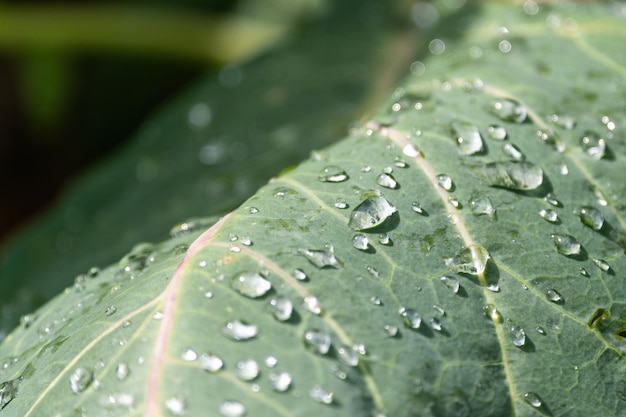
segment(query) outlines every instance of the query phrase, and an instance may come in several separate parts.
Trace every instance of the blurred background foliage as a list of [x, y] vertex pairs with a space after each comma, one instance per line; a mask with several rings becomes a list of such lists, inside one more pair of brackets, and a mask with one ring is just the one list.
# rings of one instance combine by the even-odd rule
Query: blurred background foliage
[[389, 96], [399, 77], [405, 74], [421, 43], [414, 31], [431, 29], [444, 11], [458, 7], [457, 0], [434, 3], [420, 2], [419, 14], [410, 1], [381, 2], [377, 0], [334, 2], [322, 0], [162, 0], [82, 1], [56, 2], [0, 1], [0, 190], [0, 338], [25, 314], [73, 283], [74, 277], [114, 262], [138, 242], [163, 240], [175, 224], [193, 217], [220, 215], [237, 206], [270, 178], [307, 157], [310, 152], [341, 138], [352, 123]]

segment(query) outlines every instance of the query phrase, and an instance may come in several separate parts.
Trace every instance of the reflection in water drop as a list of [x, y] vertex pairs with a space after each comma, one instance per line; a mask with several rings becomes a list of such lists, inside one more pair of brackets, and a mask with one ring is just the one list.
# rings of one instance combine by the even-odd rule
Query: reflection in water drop
[[440, 278], [441, 282], [455, 294], [457, 294], [460, 288], [460, 286], [459, 282], [456, 278], [448, 276], [441, 276]]
[[575, 214], [578, 215], [581, 221], [584, 225], [589, 227], [596, 231], [601, 230], [604, 224], [604, 218], [601, 212], [597, 209], [593, 207], [589, 206], [582, 206], [574, 211]]
[[305, 346], [311, 351], [318, 354], [325, 355], [330, 349], [331, 343], [331, 339], [329, 334], [325, 332], [315, 329], [310, 329], [305, 332], [303, 338]]
[[470, 122], [464, 121], [454, 121], [451, 125], [452, 131], [457, 143], [457, 147], [461, 155], [472, 155], [482, 151], [483, 149], [483, 141], [476, 125]]
[[541, 407], [542, 403], [539, 397], [536, 393], [532, 392], [527, 392], [522, 395], [524, 401], [525, 401], [532, 406], [536, 408], [537, 408]]
[[490, 258], [489, 252], [483, 247], [479, 245], [473, 245], [473, 246], [462, 248], [454, 257], [446, 259], [445, 263], [453, 272], [477, 275], [481, 274], [484, 272], [487, 263]]
[[539, 166], [527, 161], [504, 161], [502, 162], [494, 162], [485, 164], [477, 174], [489, 185], [502, 187], [514, 190], [530, 190], [538, 188], [543, 182], [543, 170]]
[[509, 328], [509, 333], [512, 341], [515, 346], [520, 347], [524, 346], [526, 342], [526, 335], [524, 329], [518, 326], [513, 326]]
[[376, 227], [380, 225], [388, 218], [398, 210], [383, 197], [375, 195], [370, 195], [352, 211], [348, 225], [351, 228], [355, 230], [364, 230]]
[[452, 189], [453, 185], [453, 181], [452, 181], [451, 177], [445, 174], [439, 174], [441, 175], [437, 175], [437, 179], [439, 186], [448, 191]]
[[330, 182], [334, 183], [346, 181], [349, 177], [343, 168], [335, 165], [331, 165], [326, 167], [321, 170], [318, 176], [318, 179], [323, 182]]
[[231, 288], [232, 288], [240, 294], [250, 298], [257, 298], [266, 294], [272, 287], [271, 283], [264, 276], [257, 272], [244, 272], [233, 277], [230, 281]]
[[404, 324], [408, 327], [414, 329], [418, 329], [421, 325], [422, 320], [420, 315], [414, 310], [409, 308], [401, 307], [398, 312], [403, 319]]
[[558, 252], [562, 254], [567, 256], [580, 254], [582, 248], [580, 244], [573, 236], [565, 234], [554, 234], [550, 235], [553, 240]]
[[93, 371], [91, 368], [79, 367], [74, 370], [71, 374], [69, 379], [70, 389], [74, 394], [78, 394], [82, 392], [90, 386], [93, 381]]

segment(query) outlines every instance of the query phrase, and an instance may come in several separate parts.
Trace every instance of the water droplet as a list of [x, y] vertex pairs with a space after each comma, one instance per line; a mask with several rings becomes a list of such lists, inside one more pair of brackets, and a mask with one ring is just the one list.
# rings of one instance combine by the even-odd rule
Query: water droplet
[[18, 392], [19, 385], [22, 378], [19, 377], [14, 379], [3, 382], [0, 385], [0, 411], [11, 401], [15, 398]]
[[542, 326], [537, 326], [535, 330], [538, 331], [536, 332], [542, 335], [545, 335], [546, 333]]
[[408, 143], [410, 144], [405, 145], [402, 151], [404, 155], [409, 156], [407, 157], [415, 158], [421, 155], [420, 151], [418, 150], [414, 144]]
[[278, 364], [278, 360], [276, 357], [269, 355], [264, 358], [264, 363], [268, 368], [272, 368], [276, 366]]
[[512, 341], [515, 346], [520, 347], [524, 346], [526, 342], [526, 335], [524, 329], [518, 326], [511, 326], [509, 329], [509, 333]]
[[456, 140], [459, 153], [463, 155], [472, 155], [482, 151], [483, 149], [483, 142], [477, 127], [473, 123], [465, 121], [455, 121], [451, 123], [451, 128]]
[[594, 132], [587, 131], [581, 139], [581, 146], [584, 151], [594, 159], [599, 160], [603, 158], [605, 154], [606, 150], [606, 141]]
[[441, 175], [437, 175], [437, 179], [439, 186], [448, 191], [450, 191], [453, 187], [453, 182], [450, 176], [449, 176], [445, 174], [439, 174]]
[[194, 361], [198, 358], [198, 354], [192, 349], [188, 348], [183, 351], [181, 355], [181, 359], [184, 361], [190, 361], [188, 362]]
[[537, 136], [543, 143], [551, 146], [559, 152], [563, 152], [565, 149], [565, 145], [563, 141], [560, 137], [556, 132], [537, 130], [536, 133]]
[[577, 255], [581, 253], [581, 245], [573, 236], [565, 234], [551, 234], [550, 236], [553, 240], [558, 252], [564, 255], [568, 256], [573, 255]]
[[163, 319], [163, 312], [159, 311], [156, 311], [153, 315], [153, 319], [157, 321], [159, 321]]
[[332, 365], [330, 369], [334, 376], [341, 380], [346, 380], [347, 378], [347, 373], [340, 368], [340, 367], [336, 365]]
[[584, 225], [589, 227], [596, 231], [601, 230], [604, 224], [604, 218], [601, 212], [597, 209], [593, 207], [589, 206], [582, 206], [574, 211], [575, 214], [578, 215], [581, 221]]
[[323, 182], [331, 182], [336, 183], [346, 181], [349, 177], [343, 168], [335, 165], [331, 165], [326, 167], [321, 170], [318, 176], [318, 179]]
[[486, 315], [495, 323], [500, 323], [502, 322], [502, 318], [500, 314], [495, 305], [490, 303], [483, 306], [483, 310]]
[[391, 244], [391, 240], [388, 234], [384, 233], [385, 234], [381, 234], [378, 236], [378, 240], [380, 244], [387, 245]]
[[295, 195], [297, 194], [297, 191], [293, 189], [284, 187], [279, 187], [274, 190], [274, 192], [273, 196], [277, 198], [283, 198]]
[[423, 214], [424, 212], [423, 208], [419, 202], [415, 201], [411, 203], [411, 209], [415, 212], [419, 214]]
[[402, 307], [398, 310], [400, 315], [403, 319], [404, 324], [408, 327], [414, 329], [418, 329], [421, 325], [422, 320], [420, 315], [415, 310], [408, 308]]
[[441, 331], [442, 330], [442, 326], [440, 320], [436, 318], [431, 318], [430, 320], [430, 324], [433, 329], [437, 331]]
[[554, 302], [557, 303], [561, 303], [563, 302], [563, 298], [559, 292], [557, 290], [553, 289], [549, 289], [546, 291], [546, 295], [549, 300]]
[[550, 209], [543, 209], [539, 211], [539, 215], [548, 222], [555, 223], [559, 221], [558, 214], [554, 211]]
[[564, 163], [559, 166], [559, 171], [561, 175], [565, 175], [564, 176], [569, 174], [569, 169], [567, 164]]
[[200, 364], [201, 368], [209, 372], [213, 373], [218, 371], [222, 369], [224, 365], [223, 360], [219, 356], [212, 354], [206, 353], [200, 354]]
[[308, 296], [304, 298], [303, 303], [303, 307], [308, 311], [316, 315], [320, 315], [322, 313], [322, 309], [320, 304], [317, 298], [313, 296]]
[[378, 270], [370, 265], [366, 265], [365, 270], [373, 276], [377, 278], [381, 277], [380, 276], [380, 274]]
[[316, 329], [310, 329], [305, 332], [303, 337], [305, 346], [313, 352], [321, 355], [325, 355], [329, 351], [331, 344], [331, 339], [329, 334]]
[[367, 165], [363, 166], [362, 165], [361, 171], [367, 173], [371, 171], [371, 166]]
[[353, 246], [357, 249], [365, 251], [369, 249], [369, 241], [366, 235], [362, 234], [356, 234], [353, 238], [352, 240]]
[[256, 298], [261, 297], [271, 290], [272, 284], [261, 274], [257, 272], [243, 272], [230, 279], [230, 286], [241, 295], [251, 298]]
[[596, 266], [603, 271], [607, 272], [608, 271], [611, 269], [609, 264], [604, 260], [600, 259], [595, 259], [594, 257], [593, 261]]
[[253, 380], [258, 377], [259, 373], [259, 367], [257, 361], [250, 359], [237, 362], [235, 372], [238, 378], [244, 381], [249, 381]]
[[538, 408], [542, 406], [542, 403], [539, 397], [536, 393], [532, 392], [527, 392], [522, 395], [523, 400], [529, 404], [533, 407]]
[[572, 116], [564, 115], [553, 114], [549, 116], [549, 120], [557, 126], [561, 127], [568, 130], [572, 130], [575, 126], [576, 125], [576, 121]]
[[69, 380], [70, 387], [71, 391], [75, 394], [81, 393], [91, 385], [93, 381], [93, 370], [89, 368], [79, 367], [74, 370], [71, 374]]
[[364, 200], [352, 211], [348, 225], [351, 228], [355, 230], [364, 230], [373, 228], [379, 226], [388, 218], [398, 210], [383, 197], [375, 195], [370, 195]]
[[492, 113], [502, 120], [511, 122], [520, 123], [525, 121], [527, 116], [527, 112], [525, 107], [519, 103], [513, 100], [509, 99], [499, 99], [494, 101], [490, 109], [491, 109]]
[[333, 401], [333, 392], [327, 390], [319, 386], [315, 386], [310, 390], [310, 395], [315, 401], [326, 404], [331, 404]]
[[457, 199], [453, 197], [449, 197], [448, 201], [453, 207], [458, 208], [460, 207], [460, 203]]
[[284, 372], [274, 373], [270, 374], [269, 379], [270, 377], [270, 384], [272, 389], [279, 392], [284, 392], [289, 389], [292, 382], [292, 377], [288, 372]]
[[393, 168], [390, 166], [385, 166], [383, 169], [383, 173], [388, 174], [394, 173], [393, 172]]
[[408, 166], [405, 160], [399, 157], [395, 157], [394, 160], [394, 165], [397, 167], [401, 168], [405, 168]]
[[579, 270], [579, 274], [585, 277], [589, 277], [590, 276], [587, 270], [583, 267], [582, 266]]
[[337, 198], [335, 201], [334, 206], [335, 207], [339, 209], [344, 209], [348, 208], [348, 204], [346, 203], [345, 199], [341, 198]]
[[385, 325], [384, 326], [384, 330], [390, 338], [391, 337], [395, 337], [398, 333], [398, 327], [393, 325], [387, 324]]
[[245, 407], [242, 403], [235, 401], [226, 401], [219, 405], [219, 412], [222, 416], [227, 417], [241, 417], [245, 415], [246, 411]]
[[495, 283], [492, 283], [487, 286], [487, 289], [493, 292], [500, 292], [500, 287], [499, 285]]
[[257, 214], [259, 211], [259, 209], [255, 207], [250, 207], [249, 209], [249, 213], [252, 214]]
[[349, 347], [345, 346], [341, 346], [337, 348], [337, 354], [340, 360], [347, 365], [353, 367], [357, 366], [359, 361], [359, 356], [357, 352], [353, 349]]
[[505, 140], [507, 136], [507, 133], [504, 127], [497, 125], [490, 125], [488, 128], [488, 135], [491, 139], [500, 140]]
[[222, 328], [222, 334], [228, 338], [232, 340], [239, 341], [247, 340], [256, 337], [258, 333], [258, 326], [251, 324], [246, 323], [239, 320], [231, 320], [225, 324]]
[[382, 302], [380, 298], [376, 296], [373, 296], [370, 298], [370, 302], [373, 304], [377, 306], [381, 306], [382, 304]]
[[307, 249], [299, 249], [299, 253], [301, 253], [310, 263], [318, 268], [332, 267], [338, 269], [342, 266], [339, 260], [335, 257], [334, 252], [334, 246], [329, 244], [325, 244], [325, 249], [321, 250]]
[[520, 161], [525, 159], [525, 156], [517, 146], [511, 143], [505, 143], [503, 146], [503, 151], [509, 156], [515, 160]]
[[442, 317], [445, 315], [445, 311], [443, 307], [437, 304], [433, 304], [432, 307], [435, 312], [440, 316]]
[[490, 258], [489, 252], [483, 247], [479, 245], [475, 245], [463, 248], [452, 258], [446, 259], [445, 263], [453, 272], [477, 275], [482, 274], [486, 267], [487, 262]]
[[490, 217], [494, 217], [496, 213], [496, 210], [488, 195], [472, 195], [468, 203], [469, 207], [473, 214], [478, 216], [482, 215], [486, 215]]
[[113, 305], [109, 306], [105, 309], [105, 314], [106, 316], [110, 316], [114, 314], [117, 310], [117, 307]]
[[187, 407], [186, 402], [182, 398], [178, 397], [170, 397], [165, 402], [165, 406], [168, 411], [174, 415], [179, 416], [184, 415]]
[[292, 315], [293, 310], [293, 306], [291, 301], [287, 298], [282, 296], [272, 298], [269, 302], [270, 307], [274, 317], [280, 321], [286, 321], [290, 319]]
[[302, 281], [306, 280], [307, 278], [307, 276], [305, 272], [301, 269], [296, 269], [292, 272], [292, 276], [296, 279]]
[[234, 253], [239, 253], [241, 252], [241, 248], [239, 246], [235, 245], [229, 245], [228, 247], [229, 251], [233, 252]]
[[115, 375], [118, 380], [122, 381], [126, 379], [130, 374], [130, 369], [127, 363], [121, 362], [117, 364], [115, 371]]
[[20, 317], [20, 325], [24, 327], [26, 329], [30, 327], [37, 320], [38, 316], [38, 315], [32, 313], [30, 314], [26, 314]]
[[457, 294], [460, 288], [460, 286], [459, 282], [456, 278], [448, 276], [441, 276], [440, 279], [443, 284], [455, 294]]
[[527, 161], [504, 161], [502, 162], [494, 162], [485, 164], [477, 174], [489, 185], [502, 187], [514, 190], [530, 190], [538, 188], [543, 182], [543, 170], [539, 166]]
[[397, 188], [398, 185], [396, 180], [395, 179], [392, 174], [386, 173], [381, 173], [376, 179], [377, 184], [387, 188], [393, 189]]
[[544, 196], [544, 201], [545, 201], [549, 204], [556, 207], [560, 207], [561, 205], [560, 201], [557, 198], [551, 191]]
[[241, 244], [245, 246], [251, 246], [252, 244], [252, 242], [250, 238], [246, 236], [242, 236], [240, 239]]

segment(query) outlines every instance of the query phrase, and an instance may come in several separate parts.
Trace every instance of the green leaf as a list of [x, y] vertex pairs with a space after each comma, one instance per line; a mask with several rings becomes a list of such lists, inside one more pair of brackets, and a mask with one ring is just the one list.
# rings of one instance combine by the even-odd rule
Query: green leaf
[[626, 328], [624, 236], [625, 231], [623, 166], [624, 150], [623, 79], [626, 72], [623, 19], [604, 6], [538, 6], [539, 12], [527, 6], [462, 8], [464, 16], [476, 16], [463, 38], [452, 42], [443, 31], [430, 46], [432, 52], [372, 119], [353, 129], [345, 139], [271, 182], [245, 203], [204, 232], [194, 231], [156, 246], [139, 246], [117, 264], [81, 281], [26, 320], [1, 346], [4, 414], [24, 416], [63, 415], [240, 415], [323, 416], [620, 416], [626, 402]]

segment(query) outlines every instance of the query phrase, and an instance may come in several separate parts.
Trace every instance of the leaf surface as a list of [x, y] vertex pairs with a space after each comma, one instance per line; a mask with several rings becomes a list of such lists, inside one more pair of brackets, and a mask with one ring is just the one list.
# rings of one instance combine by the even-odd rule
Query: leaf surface
[[[626, 400], [624, 245], [624, 144], [623, 85], [626, 57], [620, 53], [624, 38], [623, 19], [603, 6], [540, 5], [538, 10], [493, 5], [465, 12], [473, 18], [464, 38], [452, 43], [443, 32], [430, 44], [432, 56], [425, 57], [381, 111], [334, 146], [316, 153], [299, 167], [271, 181], [243, 205], [201, 234], [197, 230], [154, 247], [138, 247], [117, 265], [59, 296], [8, 337], [0, 351], [8, 364], [2, 371], [6, 392], [18, 391], [1, 412], [21, 416], [60, 415], [241, 415], [318, 416], [602, 416], [622, 414]], [[290, 300], [294, 311], [285, 321], [286, 309], [274, 310]], [[276, 382], [283, 371], [292, 378], [287, 387]]]

